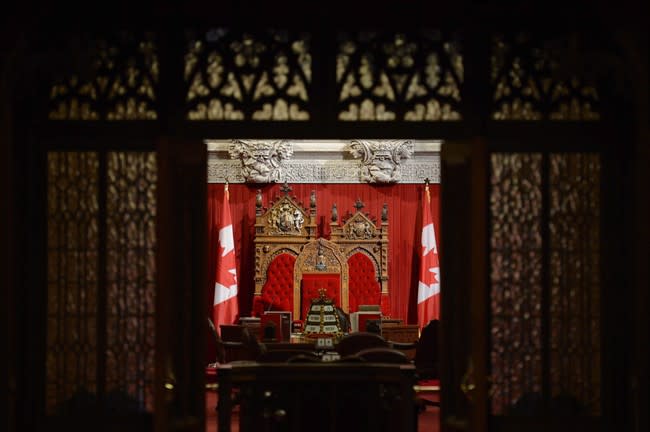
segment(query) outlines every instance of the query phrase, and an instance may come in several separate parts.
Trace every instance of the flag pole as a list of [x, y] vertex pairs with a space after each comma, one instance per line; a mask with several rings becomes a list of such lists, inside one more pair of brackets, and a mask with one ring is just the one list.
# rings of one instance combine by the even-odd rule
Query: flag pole
[[430, 200], [429, 183], [429, 179], [428, 177], [424, 179], [425, 183], [425, 191], [427, 202], [427, 204], [430, 204]]

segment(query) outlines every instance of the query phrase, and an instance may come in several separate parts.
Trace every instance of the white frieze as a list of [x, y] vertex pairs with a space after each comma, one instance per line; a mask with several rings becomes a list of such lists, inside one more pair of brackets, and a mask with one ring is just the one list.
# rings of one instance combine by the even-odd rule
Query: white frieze
[[432, 183], [440, 183], [440, 141], [426, 140], [206, 140], [208, 151], [208, 183], [223, 183], [226, 179], [232, 183], [271, 183], [275, 182], [302, 183], [423, 183], [427, 178]]

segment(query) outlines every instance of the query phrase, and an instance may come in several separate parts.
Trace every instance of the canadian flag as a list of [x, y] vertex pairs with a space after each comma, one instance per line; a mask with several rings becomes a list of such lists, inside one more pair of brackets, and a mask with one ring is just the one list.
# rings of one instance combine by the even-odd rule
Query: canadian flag
[[421, 243], [422, 248], [420, 264], [418, 291], [418, 323], [421, 328], [425, 326], [433, 319], [439, 319], [440, 313], [440, 271], [438, 251], [431, 209], [430, 197], [428, 183], [425, 187], [423, 202]]
[[221, 227], [219, 231], [218, 242], [219, 251], [217, 256], [216, 273], [216, 278], [214, 291], [213, 310], [213, 321], [218, 332], [221, 324], [233, 324], [237, 318], [239, 312], [238, 308], [237, 295], [238, 288], [237, 283], [233, 228], [230, 212], [229, 199], [228, 184], [226, 184], [224, 190], [224, 197], [223, 204], [221, 208]]

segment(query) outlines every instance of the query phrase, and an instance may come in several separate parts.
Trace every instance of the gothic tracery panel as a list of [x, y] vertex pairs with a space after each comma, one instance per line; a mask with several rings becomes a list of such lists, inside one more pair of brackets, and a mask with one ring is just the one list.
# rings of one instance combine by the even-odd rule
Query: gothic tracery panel
[[126, 409], [151, 412], [153, 408], [155, 277], [155, 231], [157, 167], [155, 153], [48, 152], [47, 266], [48, 270], [47, 291], [46, 408], [51, 415], [76, 402], [88, 403], [103, 397], [116, 410]]
[[601, 405], [601, 331], [600, 192], [600, 162], [598, 154], [578, 153], [552, 154], [493, 154], [491, 161], [490, 205], [491, 327], [490, 338], [491, 386], [491, 410], [493, 415], [514, 414], [528, 415], [546, 405], [551, 411], [570, 410], [576, 414], [600, 415]]
[[107, 180], [106, 275], [107, 320], [106, 335], [106, 388], [108, 392], [123, 391], [137, 401], [140, 409], [153, 410], [153, 388], [155, 333], [155, 279], [156, 275], [155, 256], [156, 234], [155, 230], [157, 165], [155, 153], [129, 152], [110, 152], [107, 158]]
[[155, 120], [158, 116], [156, 109], [159, 68], [156, 40], [153, 34], [147, 33], [139, 35], [125, 32], [116, 35], [112, 38], [89, 42], [86, 52], [74, 54], [89, 64], [79, 65], [86, 72], [76, 72], [54, 84], [50, 90], [50, 100], [49, 119], [54, 120]]
[[600, 162], [597, 154], [552, 154], [549, 159], [550, 227], [550, 367], [551, 391], [553, 399], [572, 398], [585, 414], [600, 415], [601, 362], [600, 321], [601, 264], [600, 259]]
[[490, 203], [490, 244], [491, 282], [490, 305], [491, 321], [490, 336], [491, 386], [492, 390], [491, 411], [494, 415], [504, 414], [527, 396], [541, 393], [542, 387], [542, 258], [542, 205], [541, 154], [495, 154], [491, 156]]
[[561, 68], [568, 59], [561, 59], [548, 43], [544, 43], [523, 32], [513, 36], [498, 35], [493, 38], [491, 61], [491, 81], [494, 87], [492, 119], [497, 120], [520, 120], [531, 121], [544, 120], [591, 121], [600, 119], [598, 92], [594, 87], [586, 84], [578, 76], [562, 77]]
[[381, 34], [373, 32], [340, 33], [338, 39], [336, 74], [338, 101], [338, 119], [345, 121], [437, 121], [460, 120], [460, 88], [463, 81], [463, 63], [459, 42], [456, 38], [437, 31], [420, 31], [422, 32]]
[[46, 408], [48, 413], [53, 413], [75, 394], [82, 391], [93, 393], [97, 390], [96, 372], [98, 349], [97, 335], [95, 330], [97, 323], [99, 235], [98, 229], [99, 207], [97, 198], [99, 165], [97, 153], [84, 152], [49, 152], [48, 156], [47, 245], [47, 310], [46, 363]]
[[306, 33], [297, 33], [281, 30], [243, 32], [222, 28], [208, 30], [204, 35], [190, 35], [185, 56], [184, 76], [187, 87], [187, 119], [192, 120], [249, 120], [304, 121], [310, 119], [309, 104], [310, 100], [311, 66], [310, 36]]

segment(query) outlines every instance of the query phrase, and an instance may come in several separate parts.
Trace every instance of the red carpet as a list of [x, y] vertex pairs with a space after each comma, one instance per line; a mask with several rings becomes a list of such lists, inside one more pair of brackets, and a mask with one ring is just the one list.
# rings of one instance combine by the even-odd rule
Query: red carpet
[[[418, 432], [437, 432], [440, 430], [439, 421], [439, 408], [427, 406], [425, 411], [419, 414], [418, 428]], [[208, 391], [206, 394], [206, 432], [217, 432], [217, 414], [215, 409], [217, 402], [217, 395], [215, 391]], [[231, 431], [234, 432], [239, 432], [238, 423], [238, 419], [237, 412], [233, 412]], [[438, 400], [438, 396], [434, 394], [432, 395], [420, 394], [420, 396], [433, 400]]]

